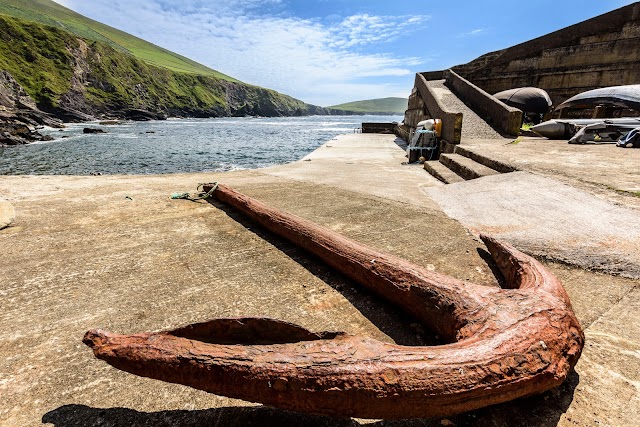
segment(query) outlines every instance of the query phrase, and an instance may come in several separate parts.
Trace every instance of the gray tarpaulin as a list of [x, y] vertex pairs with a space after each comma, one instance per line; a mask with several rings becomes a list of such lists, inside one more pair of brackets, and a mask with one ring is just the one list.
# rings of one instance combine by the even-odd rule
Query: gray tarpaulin
[[526, 113], [540, 113], [542, 114], [548, 112], [552, 104], [551, 100], [547, 92], [543, 89], [532, 87], [523, 87], [503, 91], [495, 94], [493, 96], [508, 105], [519, 109]]

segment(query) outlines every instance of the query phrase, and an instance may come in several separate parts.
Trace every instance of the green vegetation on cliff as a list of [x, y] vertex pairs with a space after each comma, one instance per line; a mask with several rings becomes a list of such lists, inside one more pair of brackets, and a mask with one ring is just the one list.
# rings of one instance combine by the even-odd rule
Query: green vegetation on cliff
[[0, 15], [0, 70], [8, 71], [27, 91], [38, 105], [49, 106], [56, 106], [61, 95], [67, 92], [71, 86], [71, 78], [73, 74], [72, 57], [67, 47], [78, 47], [78, 42], [75, 37], [67, 33], [53, 31], [35, 23], [23, 22], [7, 16]]
[[[59, 28], [0, 14], [0, 70], [8, 71], [25, 89], [41, 109], [53, 112], [70, 109], [94, 115], [101, 114], [116, 116], [124, 110], [134, 108], [143, 109], [171, 115], [210, 116], [239, 115], [259, 115], [270, 116], [311, 114], [321, 112], [318, 108], [277, 92], [250, 85], [228, 78], [220, 78], [211, 70], [201, 73], [176, 71], [175, 67], [153, 65], [150, 61], [142, 60], [105, 42], [82, 38]], [[7, 0], [0, 0], [3, 5]]]
[[234, 78], [225, 75], [187, 58], [167, 50], [134, 36], [83, 16], [51, 0], [0, 0], [0, 14], [5, 14], [18, 18], [43, 24], [64, 30], [84, 39], [104, 43], [119, 51], [127, 53], [149, 64], [176, 71], [195, 74], [214, 76], [226, 80], [237, 82]]
[[407, 108], [408, 98], [389, 97], [387, 98], [373, 99], [369, 100], [357, 101], [326, 107], [326, 108], [334, 110], [340, 110], [360, 113], [379, 114], [403, 114]]

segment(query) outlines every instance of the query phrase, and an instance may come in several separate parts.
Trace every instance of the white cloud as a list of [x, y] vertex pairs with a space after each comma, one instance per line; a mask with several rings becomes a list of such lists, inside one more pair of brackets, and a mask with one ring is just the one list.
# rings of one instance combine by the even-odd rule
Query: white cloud
[[428, 20], [428, 16], [400, 16], [396, 17], [384, 16], [372, 16], [367, 14], [351, 15], [346, 18], [336, 26], [328, 30], [335, 40], [332, 45], [340, 48], [383, 42], [391, 40], [405, 33], [410, 30], [411, 26], [422, 24]]
[[464, 33], [460, 33], [457, 37], [461, 38], [468, 37], [473, 37], [481, 35], [489, 31], [489, 28], [477, 28], [479, 29], [474, 29], [470, 31]]
[[179, 2], [164, 0], [118, 0], [85, 2], [80, 0], [67, 0], [74, 10], [153, 42], [246, 82], [274, 89], [318, 105], [327, 105], [352, 100], [389, 96], [389, 92], [397, 93], [402, 82], [373, 85], [371, 81], [385, 77], [389, 80], [408, 82], [403, 91], [405, 97], [410, 91], [414, 72], [410, 68], [423, 63], [422, 59], [398, 57], [388, 53], [375, 53], [388, 42], [395, 40], [428, 20], [429, 16], [380, 16], [361, 14], [327, 20], [297, 18], [284, 13], [279, 0], [229, 0], [217, 2], [198, 0]]

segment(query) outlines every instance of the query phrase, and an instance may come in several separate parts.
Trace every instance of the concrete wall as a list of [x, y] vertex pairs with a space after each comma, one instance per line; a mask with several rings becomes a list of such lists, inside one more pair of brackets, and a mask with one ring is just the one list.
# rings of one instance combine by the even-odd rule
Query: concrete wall
[[640, 1], [608, 13], [509, 48], [504, 50], [487, 54], [467, 64], [455, 67], [454, 71], [481, 88], [491, 94], [504, 90], [518, 87], [531, 86], [542, 88], [549, 93], [554, 105], [558, 105], [570, 97], [582, 92], [596, 88], [609, 86], [640, 83]]
[[424, 101], [420, 95], [415, 87], [414, 87], [411, 94], [408, 99], [408, 108], [405, 112], [404, 121], [405, 124], [412, 128], [416, 128], [418, 123], [424, 120], [431, 118], [426, 110], [426, 107]]
[[362, 133], [385, 133], [390, 134], [394, 133], [397, 123], [395, 122], [391, 123], [387, 122], [363, 122], [361, 125]]
[[445, 70], [442, 70], [438, 71], [433, 71], [419, 73], [428, 81], [433, 80], [441, 80], [445, 78], [444, 76]]
[[419, 73], [416, 76], [414, 88], [415, 87], [418, 94], [424, 103], [425, 107], [425, 114], [433, 118], [438, 118], [442, 120], [442, 131], [441, 138], [450, 143], [459, 144], [461, 139], [462, 119], [462, 113], [448, 110], [439, 102], [437, 97], [427, 85], [427, 81], [423, 75]]
[[444, 73], [447, 87], [459, 98], [480, 116], [497, 130], [508, 135], [518, 135], [522, 123], [523, 115], [522, 111], [516, 108], [507, 105], [480, 88], [463, 78], [453, 71], [449, 70]]

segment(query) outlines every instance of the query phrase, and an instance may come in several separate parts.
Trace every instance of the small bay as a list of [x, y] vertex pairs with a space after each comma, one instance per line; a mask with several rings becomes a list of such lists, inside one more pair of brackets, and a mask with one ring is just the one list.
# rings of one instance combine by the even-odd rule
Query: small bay
[[[310, 116], [306, 117], [250, 118], [174, 119], [163, 121], [137, 122], [126, 122], [116, 125], [101, 125], [97, 122], [72, 124], [61, 130], [48, 129], [41, 132], [54, 136], [54, 141], [12, 147], [0, 148], [0, 175], [26, 175], [155, 174], [225, 171], [243, 169], [254, 169], [298, 160], [338, 134], [352, 133], [364, 122], [381, 122], [402, 121], [402, 116]], [[107, 133], [83, 134], [84, 127], [101, 128]]]

